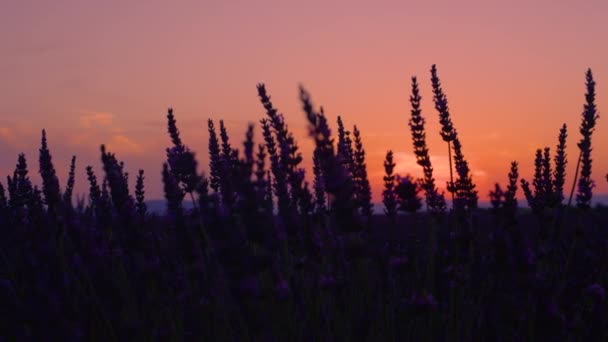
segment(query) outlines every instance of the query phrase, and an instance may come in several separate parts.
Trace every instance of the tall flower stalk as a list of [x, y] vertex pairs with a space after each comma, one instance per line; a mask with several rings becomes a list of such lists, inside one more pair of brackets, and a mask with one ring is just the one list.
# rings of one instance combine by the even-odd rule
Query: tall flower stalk
[[147, 207], [145, 202], [144, 175], [144, 170], [140, 169], [137, 176], [136, 183], [135, 192], [136, 204], [136, 208], [137, 212], [142, 220], [145, 216], [147, 211]]
[[208, 146], [209, 156], [210, 178], [209, 184], [215, 193], [219, 193], [220, 183], [221, 166], [220, 149], [219, 142], [215, 128], [214, 123], [212, 119], [208, 119], [208, 125], [209, 139]]
[[442, 127], [440, 133], [441, 137], [448, 144], [448, 156], [449, 162], [450, 180], [447, 187], [448, 191], [451, 193], [453, 206], [455, 200], [454, 195], [455, 191], [455, 187], [453, 175], [452, 154], [451, 144], [457, 136], [456, 130], [454, 128], [450, 116], [448, 105], [447, 98], [442, 89], [437, 73], [436, 65], [434, 63], [431, 68], [431, 79], [434, 97], [433, 97], [435, 108], [439, 114], [439, 121]]
[[343, 230], [358, 230], [359, 228], [354, 222], [354, 213], [355, 207], [353, 199], [353, 186], [351, 177], [349, 177], [348, 172], [335, 153], [333, 141], [326, 117], [321, 106], [320, 112], [315, 111], [309, 94], [303, 87], [300, 87], [300, 99], [305, 113], [309, 123], [309, 129], [310, 135], [315, 141], [315, 145], [318, 150], [318, 154], [322, 171], [325, 188], [330, 197], [329, 205], [336, 218]]
[[410, 96], [411, 110], [411, 117], [409, 121], [409, 126], [411, 131], [414, 150], [417, 162], [423, 169], [424, 176], [422, 184], [422, 188], [424, 189], [427, 208], [431, 213], [443, 213], [446, 209], [445, 199], [443, 193], [440, 194], [435, 184], [435, 180], [433, 176], [433, 169], [429, 154], [429, 150], [426, 143], [425, 120], [422, 115], [421, 104], [421, 98], [416, 77], [412, 77], [412, 92]]
[[556, 152], [554, 159], [555, 167], [553, 177], [554, 199], [554, 205], [557, 206], [561, 205], [564, 198], [564, 188], [566, 172], [567, 160], [566, 147], [567, 131], [567, 127], [565, 123], [560, 130]]
[[518, 168], [518, 164], [516, 161], [512, 161], [511, 164], [510, 171], [508, 175], [509, 180], [506, 191], [504, 193], [504, 208], [507, 224], [511, 225], [515, 223], [515, 217], [517, 210], [518, 203], [516, 198], [517, 188], [518, 190], [517, 184], [519, 176]]
[[[592, 165], [591, 152], [591, 138], [598, 118], [597, 109], [595, 102], [595, 83], [591, 69], [588, 69], [586, 75], [586, 90], [585, 99], [586, 101], [582, 115], [582, 122], [580, 128], [580, 132], [582, 137], [578, 145], [580, 152], [576, 170], [575, 177], [568, 204], [570, 207], [575, 185], [578, 185], [577, 199], [577, 207], [586, 209], [590, 207], [592, 196], [592, 190], [594, 186], [594, 182], [591, 178]], [[576, 177], [579, 176], [578, 183]]]
[[298, 207], [303, 214], [307, 209], [307, 199], [310, 195], [304, 186], [305, 170], [299, 166], [302, 161], [302, 156], [296, 143], [293, 134], [289, 131], [282, 114], [280, 114], [271, 101], [264, 84], [258, 84], [257, 87], [259, 97], [262, 104], [266, 111], [270, 125], [275, 136], [278, 147], [280, 165], [284, 170], [287, 180], [290, 197], [290, 204], [292, 211], [297, 212]]
[[373, 206], [371, 202], [371, 189], [367, 174], [365, 159], [365, 152], [362, 141], [361, 134], [357, 126], [355, 124], [353, 131], [355, 149], [353, 152], [353, 162], [352, 173], [355, 186], [355, 195], [357, 203], [357, 207], [361, 209], [362, 214], [370, 219], [373, 213]]
[[48, 148], [46, 134], [45, 130], [43, 128], [42, 133], [39, 161], [40, 170], [39, 171], [43, 181], [43, 187], [44, 201], [48, 208], [49, 214], [56, 219], [61, 201], [61, 195], [58, 177], [56, 176], [56, 172], [52, 162], [52, 158]]
[[70, 208], [72, 207], [72, 195], [74, 187], [75, 181], [76, 156], [72, 156], [71, 162], [70, 165], [70, 171], [69, 171], [67, 183], [65, 191], [63, 195], [63, 200], [66, 205]]
[[[453, 199], [453, 207], [458, 210], [473, 209], [477, 207], [478, 197], [478, 193], [475, 189], [475, 185], [472, 181], [468, 164], [463, 155], [461, 143], [451, 121], [447, 98], [441, 87], [440, 81], [437, 75], [437, 70], [434, 64], [431, 69], [431, 78], [434, 96], [435, 107], [439, 113], [442, 129], [440, 133], [442, 139], [448, 143], [450, 166], [450, 182], [447, 189], [452, 193]], [[459, 178], [454, 182], [453, 175], [450, 142], [453, 146], [454, 152], [454, 165]]]
[[389, 150], [386, 155], [384, 163], [385, 175], [383, 178], [384, 182], [383, 199], [383, 203], [385, 207], [385, 214], [394, 222], [396, 218], [397, 208], [397, 199], [395, 191], [395, 183], [396, 177], [394, 173], [394, 169], [396, 165], [393, 156], [393, 152]]

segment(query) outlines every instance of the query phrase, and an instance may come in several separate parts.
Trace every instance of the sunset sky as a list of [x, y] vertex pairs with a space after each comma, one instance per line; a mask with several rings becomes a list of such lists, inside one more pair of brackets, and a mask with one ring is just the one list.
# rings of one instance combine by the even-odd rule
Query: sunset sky
[[[0, 182], [13, 171], [19, 151], [27, 154], [32, 179], [39, 183], [38, 156], [41, 128], [46, 128], [54, 163], [63, 186], [72, 154], [77, 155], [77, 193], [86, 192], [85, 165], [92, 165], [100, 172], [100, 144], [104, 143], [127, 165], [132, 185], [137, 168], [146, 169], [148, 198], [162, 198], [161, 167], [170, 140], [166, 132], [166, 109], [173, 106], [184, 142], [196, 151], [202, 171], [208, 166], [206, 118], [225, 120], [233, 144], [241, 148], [247, 122], [258, 122], [265, 115], [256, 93], [256, 82], [265, 83], [275, 105], [283, 113], [302, 150], [306, 166], [310, 170], [312, 145], [297, 95], [300, 83], [311, 93], [315, 104], [323, 106], [334, 128], [338, 114], [350, 128], [356, 123], [362, 132], [375, 202], [380, 199], [384, 156], [389, 148], [396, 153], [398, 173], [422, 174], [415, 162], [408, 123], [410, 112], [410, 77], [416, 75], [419, 79], [427, 128], [427, 137], [438, 184], [443, 187], [448, 176], [447, 146], [439, 136], [438, 116], [432, 104], [429, 67], [436, 63], [453, 118], [482, 200], [496, 181], [505, 184], [511, 160], [519, 161], [521, 176], [531, 179], [535, 149], [550, 146], [553, 154], [561, 124], [568, 124], [568, 190], [574, 173], [585, 89], [585, 70], [592, 67], [597, 86], [597, 101], [600, 117], [593, 139], [593, 176], [598, 185], [594, 193], [608, 193], [608, 117], [603, 115], [608, 107], [608, 23], [608, 1], [288, 1], [284, 0], [228, 1], [113, 1], [59, 0], [51, 1], [3, 0], [0, 6]], [[255, 140], [261, 142], [259, 129]]]

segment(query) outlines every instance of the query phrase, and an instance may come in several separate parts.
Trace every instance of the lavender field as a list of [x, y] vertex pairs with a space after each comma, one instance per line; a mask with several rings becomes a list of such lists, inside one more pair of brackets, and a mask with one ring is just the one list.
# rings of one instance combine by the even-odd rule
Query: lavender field
[[[430, 71], [434, 109], [422, 109], [418, 79], [411, 78], [410, 108], [403, 109], [403, 144], [409, 144], [423, 173], [422, 179], [395, 173], [394, 152], [386, 151], [381, 211], [374, 208], [362, 134], [358, 127], [345, 127], [341, 117], [332, 123], [304, 87], [300, 87], [301, 114], [307, 117], [314, 154], [303, 156], [285, 118], [275, 106], [264, 83], [256, 86], [264, 117], [252, 118], [245, 137], [230, 136], [222, 120], [208, 120], [208, 151], [193, 151], [179, 134], [179, 110], [167, 109], [167, 156], [160, 169], [128, 174], [120, 157], [100, 145], [102, 175], [73, 157], [67, 182], [61, 185], [52, 160], [53, 132], [42, 130], [38, 156], [18, 155], [15, 171], [0, 183], [0, 341], [150, 341], [562, 341], [608, 341], [608, 308], [605, 291], [608, 282], [608, 208], [591, 205], [595, 183], [608, 181], [607, 170], [592, 170], [592, 139], [596, 123], [595, 84], [591, 70], [586, 73], [584, 103], [579, 127], [561, 126], [549, 148], [541, 145], [531, 158], [535, 164], [533, 180], [520, 178], [519, 161], [505, 160], [505, 173], [494, 178], [509, 180], [487, 194], [479, 194], [464, 153], [468, 137], [459, 135], [435, 64]], [[449, 152], [450, 180], [446, 186], [436, 182], [426, 137], [440, 134]], [[149, 211], [146, 204], [146, 173], [162, 172], [166, 211], [162, 214]], [[76, 198], [73, 192], [78, 173], [88, 175], [88, 196]], [[439, 120], [441, 132], [425, 131], [426, 121]], [[302, 165], [304, 158], [314, 160], [313, 174], [306, 174]], [[574, 184], [565, 182], [568, 165], [576, 167]], [[579, 155], [566, 155], [566, 146], [577, 144]], [[479, 208], [480, 199], [490, 198], [491, 208]], [[42, 180], [40, 187], [33, 184], [34, 176]], [[199, 165], [202, 154], [210, 165]]]

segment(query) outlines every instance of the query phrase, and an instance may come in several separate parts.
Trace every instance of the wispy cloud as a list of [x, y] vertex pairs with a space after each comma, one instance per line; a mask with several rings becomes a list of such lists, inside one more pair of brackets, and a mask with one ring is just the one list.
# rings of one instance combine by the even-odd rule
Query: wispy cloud
[[107, 127], [112, 125], [114, 116], [112, 113], [104, 112], [85, 112], [85, 114], [79, 117], [80, 127], [87, 129], [102, 126]]
[[[397, 174], [404, 175], [409, 174], [417, 178], [423, 177], [422, 168], [416, 163], [416, 159], [414, 154], [406, 152], [395, 152], [394, 155], [395, 164], [396, 164], [394, 171]], [[442, 155], [431, 155], [431, 161], [433, 168], [433, 175], [439, 188], [444, 188], [450, 177], [449, 163], [448, 156]], [[484, 170], [475, 168], [471, 168], [471, 174], [477, 179], [486, 178], [488, 173]], [[382, 177], [385, 169], [381, 168], [372, 175], [378, 178]], [[454, 172], [454, 177], [458, 176]]]
[[1, 140], [6, 143], [12, 144], [16, 141], [15, 136], [13, 132], [10, 128], [2, 126], [0, 126], [0, 140]]
[[142, 146], [123, 135], [114, 135], [110, 140], [107, 145], [109, 149], [118, 153], [123, 154], [141, 154], [144, 150]]

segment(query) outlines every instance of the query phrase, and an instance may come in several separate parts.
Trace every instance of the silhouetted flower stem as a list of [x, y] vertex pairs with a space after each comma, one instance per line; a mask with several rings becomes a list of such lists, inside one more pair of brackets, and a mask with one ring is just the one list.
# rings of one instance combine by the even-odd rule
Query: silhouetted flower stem
[[[411, 110], [411, 117], [408, 123], [411, 131], [414, 150], [416, 156], [417, 162], [423, 169], [424, 176], [422, 186], [425, 192], [425, 198], [428, 211], [435, 214], [443, 213], [446, 209], [446, 205], [443, 193], [440, 194], [435, 184], [435, 180], [433, 177], [433, 170], [426, 141], [425, 125], [425, 121], [422, 115], [422, 111], [420, 106], [421, 98], [416, 77], [412, 77], [412, 92], [410, 96]], [[450, 147], [448, 143], [448, 148]]]
[[442, 127], [440, 134], [442, 138], [448, 145], [448, 154], [450, 177], [450, 181], [448, 184], [448, 190], [451, 194], [452, 198], [452, 204], [454, 207], [455, 195], [454, 197], [455, 187], [453, 175], [451, 143], [456, 137], [456, 131], [454, 130], [450, 115], [446, 96], [442, 90], [440, 81], [437, 75], [436, 65], [434, 63], [431, 68], [431, 79], [434, 96], [434, 101], [435, 107], [439, 114], [440, 118], [440, 123]]
[[383, 198], [383, 202], [385, 207], [385, 213], [393, 223], [395, 222], [397, 210], [397, 200], [395, 192], [395, 176], [393, 172], [396, 165], [393, 159], [393, 152], [389, 150], [386, 155], [384, 163], [385, 175], [383, 178], [384, 182]]
[[566, 172], [567, 160], [566, 148], [567, 128], [566, 124], [564, 124], [560, 130], [556, 152], [554, 159], [555, 167], [553, 178], [554, 198], [554, 206], [560, 206], [564, 198], [564, 188]]
[[67, 182], [66, 189], [63, 195], [63, 200], [70, 209], [72, 206], [72, 195], [74, 187], [75, 181], [75, 170], [76, 156], [72, 156], [70, 167], [70, 169]]
[[353, 189], [352, 180], [349, 176], [347, 171], [334, 152], [334, 147], [327, 121], [322, 108], [317, 113], [314, 109], [309, 94], [300, 86], [300, 98], [309, 123], [309, 134], [315, 140], [315, 144], [318, 151], [326, 190], [330, 196], [330, 209], [336, 216], [336, 220], [344, 231], [357, 230], [361, 228], [356, 225], [354, 221], [354, 212], [355, 208], [353, 198]]
[[145, 180], [144, 174], [144, 170], [140, 169], [137, 177], [135, 190], [136, 202], [136, 208], [141, 220], [145, 217], [147, 211], [147, 207], [145, 201], [144, 178]]
[[355, 124], [353, 131], [355, 149], [352, 153], [353, 164], [352, 169], [353, 179], [356, 185], [355, 190], [357, 205], [361, 210], [362, 214], [366, 216], [370, 220], [373, 213], [373, 206], [371, 202], [372, 195], [371, 194], [371, 189], [367, 174], [365, 159], [365, 154], [360, 131]]
[[[594, 186], [594, 182], [591, 178], [592, 164], [591, 153], [592, 149], [591, 144], [591, 139], [598, 117], [595, 101], [595, 82], [590, 68], [586, 74], [586, 85], [587, 91], [585, 95], [586, 102], [584, 106], [580, 131], [582, 137], [578, 145], [580, 152], [580, 156], [577, 165], [577, 175], [580, 163], [580, 179], [578, 180], [577, 207], [585, 209], [590, 207], [592, 196], [592, 190]], [[569, 201], [570, 206], [572, 194]]]
[[61, 195], [59, 185], [59, 181], [56, 175], [56, 172], [52, 162], [52, 158], [49, 150], [47, 144], [46, 134], [45, 130], [42, 130], [42, 135], [39, 162], [40, 169], [39, 172], [43, 181], [43, 192], [46, 203], [48, 207], [48, 211], [50, 215], [54, 220], [58, 219], [61, 201]]
[[518, 203], [516, 197], [517, 188], [517, 184], [519, 176], [518, 169], [518, 164], [516, 161], [512, 161], [511, 164], [510, 171], [508, 175], [509, 183], [505, 192], [504, 193], [504, 208], [506, 219], [507, 225], [515, 225], [515, 217], [517, 210]]

